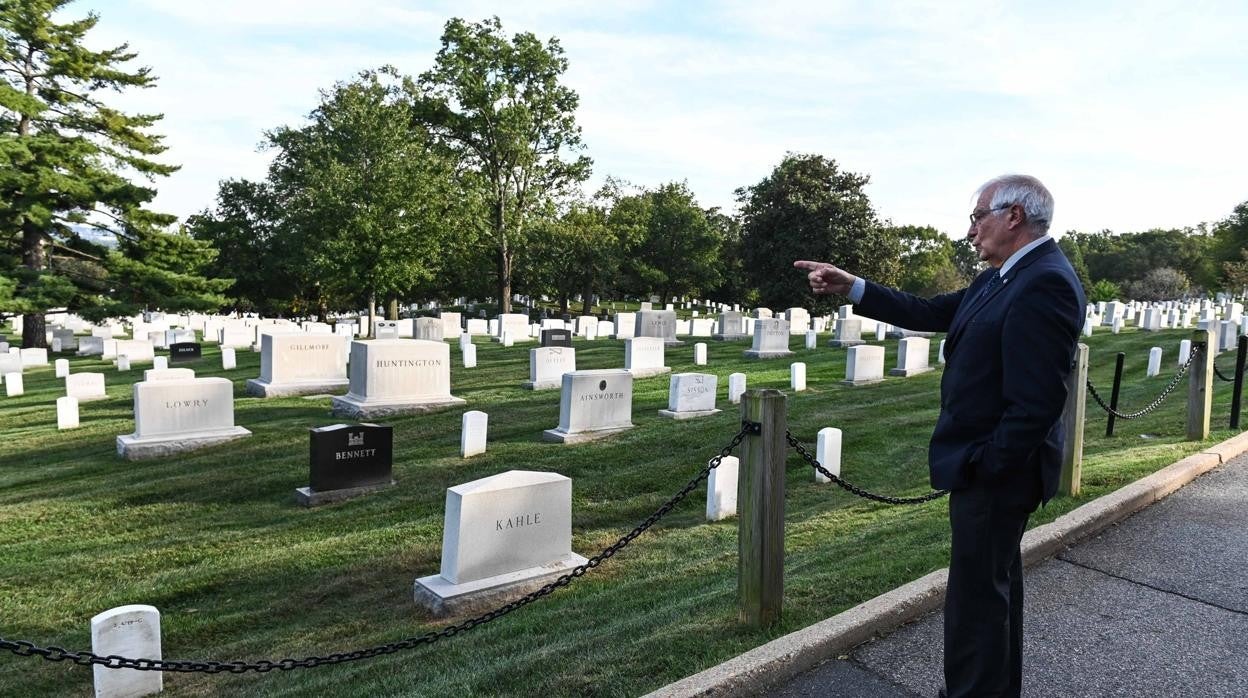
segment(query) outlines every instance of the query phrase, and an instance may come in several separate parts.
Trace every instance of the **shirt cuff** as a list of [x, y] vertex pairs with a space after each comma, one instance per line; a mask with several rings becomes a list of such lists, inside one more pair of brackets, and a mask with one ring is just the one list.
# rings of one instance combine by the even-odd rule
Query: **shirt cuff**
[[865, 280], [860, 277], [856, 277], [853, 283], [850, 291], [848, 295], [851, 303], [856, 304], [860, 303], [865, 293]]

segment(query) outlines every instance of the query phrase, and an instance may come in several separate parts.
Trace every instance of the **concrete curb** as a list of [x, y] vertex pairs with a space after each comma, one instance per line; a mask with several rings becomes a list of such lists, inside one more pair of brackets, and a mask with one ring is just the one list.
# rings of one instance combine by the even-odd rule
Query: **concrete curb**
[[[705, 696], [751, 696], [790, 679], [877, 636], [885, 634], [940, 607], [944, 596], [948, 570], [943, 568], [829, 618], [748, 651], [721, 664], [658, 689], [644, 698], [689, 698]], [[1030, 566], [1050, 557], [1082, 539], [1099, 532], [1176, 491], [1199, 476], [1248, 451], [1248, 431], [1174, 463], [1116, 491], [1085, 504], [1050, 523], [1028, 530], [1021, 542], [1025, 565]]]

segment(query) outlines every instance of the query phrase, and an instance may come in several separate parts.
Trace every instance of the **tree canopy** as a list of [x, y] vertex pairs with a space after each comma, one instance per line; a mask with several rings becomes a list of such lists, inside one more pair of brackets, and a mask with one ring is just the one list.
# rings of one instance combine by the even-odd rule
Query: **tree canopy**
[[434, 66], [408, 87], [415, 99], [419, 121], [480, 176], [485, 204], [480, 229], [487, 235], [492, 248], [498, 304], [502, 313], [510, 311], [515, 258], [526, 244], [531, 220], [551, 199], [574, 194], [576, 187], [590, 175], [591, 159], [574, 153], [584, 149], [574, 115], [579, 99], [576, 93], [559, 81], [569, 66], [561, 45], [554, 37], [543, 43], [532, 33], [519, 33], [508, 39], [497, 16], [479, 23], [469, 23], [455, 17], [446, 24]]
[[888, 285], [900, 280], [899, 245], [896, 237], [880, 221], [864, 189], [870, 177], [842, 170], [834, 160], [818, 155], [789, 153], [767, 178], [754, 185], [736, 190], [741, 205], [743, 262], [746, 276], [758, 291], [760, 303], [771, 308], [804, 307], [828, 310], [835, 301], [811, 293], [805, 276], [794, 271], [791, 263], [799, 258], [829, 261], [848, 270]]
[[[155, 79], [149, 68], [128, 68], [137, 56], [125, 45], [97, 51], [87, 48], [85, 38], [99, 20], [93, 12], [78, 20], [56, 21], [68, 0], [28, 0], [0, 3], [0, 183], [0, 238], [4, 244], [0, 272], [8, 278], [3, 310], [25, 313], [23, 346], [45, 346], [44, 311], [63, 306], [92, 318], [129, 313], [150, 306], [176, 310], [217, 308], [224, 299], [218, 294], [227, 284], [198, 276], [215, 252], [181, 233], [166, 232], [176, 218], [146, 208], [156, 193], [149, 183], [178, 169], [153, 159], [165, 150], [161, 137], [151, 132], [160, 114], [127, 114], [104, 103], [105, 93], [153, 86]], [[86, 238], [89, 229], [120, 241], [116, 251]]]

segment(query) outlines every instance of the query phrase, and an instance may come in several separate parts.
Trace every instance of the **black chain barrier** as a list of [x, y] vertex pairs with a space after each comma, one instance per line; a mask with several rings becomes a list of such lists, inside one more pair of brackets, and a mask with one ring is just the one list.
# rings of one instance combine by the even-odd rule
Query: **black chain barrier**
[[69, 661], [80, 666], [100, 665], [104, 667], [167, 672], [217, 674], [225, 672], [239, 674], [251, 671], [263, 673], [338, 664], [371, 658], [434, 643], [480, 626], [510, 613], [550, 594], [605, 562], [660, 520], [702, 483], [741, 442], [747, 434], [758, 433], [758, 424], [743, 422], [741, 429], [725, 447], [680, 490], [631, 531], [587, 561], [535, 591], [483, 614], [458, 624], [372, 648], [297, 659], [222, 662], [209, 660], [162, 660], [143, 658], [130, 658], [116, 655], [102, 656], [86, 651], [71, 651], [57, 646], [41, 647], [27, 641], [0, 638], [0, 650], [6, 650], [21, 657], [38, 656], [53, 662]]
[[1221, 380], [1227, 382], [1234, 382], [1234, 376], [1228, 377], [1222, 374], [1222, 373], [1215, 363], [1213, 367], [1216, 377]]
[[917, 497], [895, 497], [877, 494], [871, 492], [848, 482], [824, 468], [818, 461], [792, 433], [786, 430], [786, 438], [788, 442], [806, 462], [822, 475], [839, 486], [855, 495], [870, 500], [890, 504], [902, 505], [909, 504], [919, 504], [931, 501], [947, 495], [949, 491], [939, 490]]
[[1101, 397], [1090, 379], [1086, 380], [1086, 385], [1093, 398], [1104, 411], [1119, 419], [1130, 420], [1144, 416], [1158, 408], [1162, 403], [1178, 385], [1181, 379], [1196, 358], [1204, 349], [1204, 345], [1196, 345], [1192, 349], [1187, 360], [1179, 369], [1157, 398], [1140, 410], [1130, 413], [1124, 413], [1110, 407]]

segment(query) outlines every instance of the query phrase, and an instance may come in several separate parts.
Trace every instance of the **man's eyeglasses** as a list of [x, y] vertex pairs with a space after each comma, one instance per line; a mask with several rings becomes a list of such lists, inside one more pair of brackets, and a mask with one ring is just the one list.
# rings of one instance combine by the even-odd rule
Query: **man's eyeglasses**
[[1014, 204], [1006, 204], [1004, 205], [998, 206], [985, 211], [974, 211], [969, 216], [970, 224], [973, 228], [979, 221], [993, 213], [1010, 208]]

